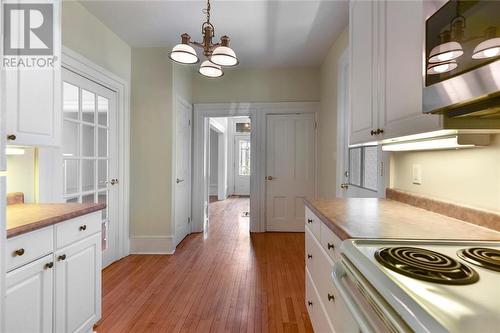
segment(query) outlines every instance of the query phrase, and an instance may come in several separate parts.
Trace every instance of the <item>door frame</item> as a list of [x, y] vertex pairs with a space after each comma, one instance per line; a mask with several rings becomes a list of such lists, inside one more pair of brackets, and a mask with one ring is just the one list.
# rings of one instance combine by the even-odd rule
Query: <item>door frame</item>
[[[206, 223], [208, 216], [208, 206], [206, 193], [208, 189], [208, 176], [205, 171], [206, 165], [206, 140], [210, 117], [225, 117], [246, 116], [251, 118], [252, 130], [250, 134], [251, 140], [251, 170], [250, 193], [250, 232], [266, 232], [265, 205], [266, 188], [264, 179], [266, 170], [266, 115], [273, 114], [317, 113], [319, 109], [319, 102], [276, 102], [274, 103], [208, 103], [194, 104], [193, 176], [192, 201], [193, 232], [204, 232], [206, 228]], [[315, 194], [317, 194], [317, 178], [315, 184]], [[316, 179], [318, 174], [318, 162], [316, 168]]]
[[120, 182], [118, 189], [118, 220], [116, 225], [118, 226], [117, 245], [115, 253], [115, 261], [129, 255], [130, 251], [129, 226], [129, 201], [130, 157], [129, 153], [130, 149], [130, 85], [128, 81], [105, 69], [76, 52], [67, 47], [63, 46], [62, 51], [62, 66], [86, 78], [104, 86], [116, 92], [117, 96], [118, 163], [118, 178]]

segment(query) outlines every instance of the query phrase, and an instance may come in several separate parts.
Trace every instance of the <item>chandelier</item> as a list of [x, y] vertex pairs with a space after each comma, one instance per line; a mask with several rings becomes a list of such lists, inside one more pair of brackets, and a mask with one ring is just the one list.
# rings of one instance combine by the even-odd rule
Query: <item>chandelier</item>
[[169, 58], [174, 61], [181, 64], [197, 64], [200, 60], [195, 50], [191, 45], [201, 48], [205, 57], [209, 59], [202, 62], [199, 69], [199, 73], [205, 76], [213, 78], [219, 77], [223, 75], [222, 67], [229, 67], [236, 66], [239, 62], [234, 51], [229, 46], [230, 38], [224, 35], [220, 39], [220, 43], [213, 43], [212, 39], [215, 37], [215, 29], [210, 20], [210, 11], [211, 9], [210, 0], [207, 0], [207, 7], [202, 11], [206, 16], [206, 20], [201, 27], [203, 38], [203, 42], [199, 42], [191, 41], [191, 37], [188, 33], [181, 34], [181, 44], [176, 45], [169, 54]]

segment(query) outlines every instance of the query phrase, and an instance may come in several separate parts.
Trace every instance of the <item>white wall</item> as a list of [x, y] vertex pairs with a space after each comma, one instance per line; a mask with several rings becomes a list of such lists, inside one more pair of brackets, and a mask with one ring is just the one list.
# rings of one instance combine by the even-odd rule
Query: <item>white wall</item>
[[219, 156], [218, 148], [219, 144], [218, 139], [218, 133], [211, 129], [210, 132], [210, 171], [209, 175], [210, 179], [209, 186], [209, 195], [218, 195], [218, 162]]
[[[482, 148], [455, 150], [416, 152], [403, 152], [393, 153], [391, 157], [391, 188], [398, 189], [478, 208], [500, 212], [500, 135], [495, 135], [490, 146]], [[422, 185], [416, 185], [412, 183], [412, 168], [413, 164], [420, 164], [422, 168], [422, 175], [423, 181]]]
[[26, 148], [24, 155], [11, 155], [7, 156], [7, 193], [16, 192], [23, 192], [25, 201], [27, 203], [32, 203], [36, 202], [36, 188], [37, 184], [36, 177], [36, 153], [34, 148]]
[[320, 69], [321, 83], [320, 111], [318, 115], [318, 183], [319, 187], [318, 192], [321, 197], [332, 198], [336, 196], [337, 136], [337, 82], [338, 78], [337, 67], [339, 58], [348, 46], [348, 30], [346, 29], [337, 39], [330, 49]]

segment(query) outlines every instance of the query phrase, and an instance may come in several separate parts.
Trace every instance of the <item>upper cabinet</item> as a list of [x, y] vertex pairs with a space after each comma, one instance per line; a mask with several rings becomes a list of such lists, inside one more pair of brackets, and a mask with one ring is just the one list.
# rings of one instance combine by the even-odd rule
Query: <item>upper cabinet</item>
[[17, 20], [25, 24], [18, 24], [18, 31], [7, 32], [10, 44], [10, 51], [5, 51], [10, 65], [5, 68], [6, 118], [6, 124], [7, 144], [29, 146], [59, 146], [61, 133], [61, 20], [60, 16], [61, 5], [59, 1], [42, 1], [21, 2], [20, 6], [9, 11], [7, 8], [5, 15], [11, 20]]
[[441, 116], [422, 114], [423, 55], [425, 17], [422, 1], [350, 1], [350, 109], [351, 119], [350, 144], [359, 144], [441, 129]]

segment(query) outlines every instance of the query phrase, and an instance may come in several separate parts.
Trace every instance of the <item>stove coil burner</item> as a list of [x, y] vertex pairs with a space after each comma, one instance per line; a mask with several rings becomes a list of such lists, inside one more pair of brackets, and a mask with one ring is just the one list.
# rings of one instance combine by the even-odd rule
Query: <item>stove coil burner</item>
[[462, 259], [472, 264], [488, 269], [500, 272], [500, 252], [499, 250], [484, 248], [469, 248], [457, 251], [457, 255]]
[[375, 259], [385, 267], [403, 275], [420, 280], [442, 284], [457, 285], [462, 285], [476, 283], [479, 279], [479, 275], [471, 268], [454, 259], [440, 253], [420, 248], [408, 247], [386, 247], [378, 250], [375, 254]]

